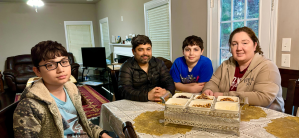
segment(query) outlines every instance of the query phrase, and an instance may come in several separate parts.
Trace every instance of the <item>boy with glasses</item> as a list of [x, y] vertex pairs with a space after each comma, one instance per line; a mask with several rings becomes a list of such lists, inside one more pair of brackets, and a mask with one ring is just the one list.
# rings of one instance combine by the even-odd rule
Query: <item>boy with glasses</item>
[[110, 138], [106, 131], [101, 129], [100, 127], [93, 124], [87, 119], [83, 110], [81, 101], [81, 97], [76, 85], [69, 81], [71, 74], [71, 69], [68, 57], [68, 54], [64, 47], [59, 43], [51, 41], [43, 41], [32, 47], [31, 52], [32, 60], [34, 65], [33, 70], [37, 76], [42, 78], [38, 80], [28, 87], [26, 87], [21, 97], [20, 102], [15, 110], [13, 118], [14, 118], [13, 125], [15, 137], [52, 137], [58, 138], [67, 137], [75, 137]]

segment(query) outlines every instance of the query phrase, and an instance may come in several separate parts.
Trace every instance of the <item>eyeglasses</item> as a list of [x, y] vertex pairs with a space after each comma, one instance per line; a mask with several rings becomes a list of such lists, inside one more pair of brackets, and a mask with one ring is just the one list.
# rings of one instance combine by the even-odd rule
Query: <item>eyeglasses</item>
[[48, 71], [55, 70], [58, 66], [58, 64], [59, 62], [62, 67], [66, 67], [70, 66], [70, 60], [69, 59], [65, 59], [63, 60], [62, 60], [58, 62], [52, 62], [42, 65], [41, 65], [37, 67], [45, 66]]

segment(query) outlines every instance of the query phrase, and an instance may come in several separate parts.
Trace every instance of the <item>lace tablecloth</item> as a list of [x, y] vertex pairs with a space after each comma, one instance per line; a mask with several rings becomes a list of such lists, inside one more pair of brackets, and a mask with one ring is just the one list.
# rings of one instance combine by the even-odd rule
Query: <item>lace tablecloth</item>
[[[122, 123], [128, 121], [132, 122], [134, 125], [134, 118], [135, 118], [142, 113], [148, 111], [164, 111], [165, 106], [154, 102], [140, 102], [125, 100], [119, 100], [121, 101], [116, 101], [108, 103], [102, 105], [101, 109], [100, 126], [104, 129], [110, 131], [114, 131], [120, 138], [124, 138], [124, 134], [122, 132]], [[248, 122], [240, 122], [240, 137], [245, 138], [254, 138], [258, 137], [265, 138], [275, 138], [275, 136], [267, 132], [263, 127], [267, 126], [267, 124], [271, 122], [271, 119], [274, 119], [289, 116], [289, 115], [284, 113], [269, 109], [260, 107], [268, 114], [266, 118], [255, 119]], [[185, 134], [166, 135], [158, 136], [152, 135], [136, 132], [139, 138], [153, 138], [160, 137], [167, 138], [165, 137], [174, 138], [197, 138], [204, 137], [202, 138], [210, 137], [233, 138], [239, 136], [232, 134], [227, 134], [214, 132], [213, 130], [208, 129], [204, 129], [193, 127], [193, 129]]]

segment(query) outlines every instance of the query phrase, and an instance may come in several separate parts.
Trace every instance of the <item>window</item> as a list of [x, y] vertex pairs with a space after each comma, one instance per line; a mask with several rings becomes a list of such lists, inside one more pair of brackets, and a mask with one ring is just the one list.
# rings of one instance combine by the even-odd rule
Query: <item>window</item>
[[259, 16], [259, 0], [222, 0], [221, 2], [220, 31], [220, 64], [224, 61], [228, 59], [231, 55], [229, 51], [229, 47], [228, 43], [229, 37], [231, 32], [237, 28], [241, 27], [246, 26], [252, 29], [258, 37]]
[[229, 47], [228, 42], [230, 34], [235, 28], [246, 26], [251, 28], [255, 33], [259, 39], [262, 50], [264, 52], [264, 56], [270, 59], [275, 62], [276, 52], [276, 40], [277, 8], [278, 0], [208, 0], [208, 28], [207, 55], [212, 61], [213, 66], [215, 71], [223, 61], [228, 59], [232, 55], [229, 51]]
[[152, 52], [153, 56], [158, 57], [163, 57], [167, 59], [171, 60], [171, 40], [170, 11], [170, 1], [168, 0], [154, 0], [144, 4], [145, 24], [145, 32], [152, 42]]
[[109, 30], [108, 17], [107, 17], [105, 18], [104, 18], [100, 20], [99, 19], [100, 27], [101, 42], [101, 46], [104, 47], [105, 47], [106, 57], [106, 58], [111, 59], [109, 58], [111, 53], [109, 42], [110, 42], [109, 35]]
[[75, 58], [75, 62], [82, 64], [82, 60], [81, 47], [94, 47], [94, 41], [93, 30], [92, 21], [65, 21], [64, 23], [66, 39], [67, 49], [67, 51], [73, 53], [73, 54]]

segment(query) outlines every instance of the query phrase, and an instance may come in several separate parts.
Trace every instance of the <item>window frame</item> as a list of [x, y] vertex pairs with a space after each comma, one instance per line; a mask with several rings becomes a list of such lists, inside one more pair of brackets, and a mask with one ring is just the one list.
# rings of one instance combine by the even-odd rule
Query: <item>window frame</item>
[[172, 35], [171, 18], [171, 0], [154, 0], [150, 1], [144, 4], [144, 13], [145, 29], [145, 35], [148, 36], [149, 36], [148, 28], [148, 24], [147, 20], [148, 20], [147, 14], [147, 10], [157, 7], [161, 6], [168, 3], [169, 5], [169, 33], [170, 39], [169, 38], [170, 43], [169, 41], [170, 46], [169, 44], [170, 54], [170, 61], [174, 61], [172, 59]]
[[106, 48], [104, 45], [104, 40], [103, 42], [104, 38], [103, 40], [102, 29], [102, 23], [107, 23], [108, 29], [108, 39], [109, 47], [108, 45], [110, 54], [105, 56], [107, 57], [105, 58], [108, 58], [111, 54], [112, 53], [111, 49], [112, 49], [110, 45], [110, 35], [109, 31], [110, 33], [109, 26], [108, 17], [106, 17], [99, 20], [100, 31], [101, 39], [101, 47], [105, 47]]
[[[262, 50], [264, 53], [265, 57], [270, 59], [271, 60], [275, 63], [276, 63], [276, 59], [277, 37], [277, 32], [278, 0], [260, 0], [259, 21], [259, 32], [258, 36]], [[211, 59], [214, 71], [220, 66], [220, 26], [221, 18], [220, 20], [221, 12], [221, 0], [207, 0], [208, 11], [207, 30], [207, 57]], [[216, 38], [213, 34], [217, 34]], [[217, 41], [215, 40], [217, 37]], [[214, 51], [217, 50], [217, 52]], [[214, 54], [217, 53], [216, 55]]]

